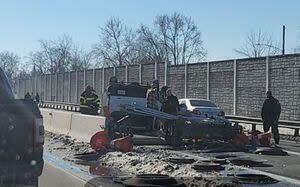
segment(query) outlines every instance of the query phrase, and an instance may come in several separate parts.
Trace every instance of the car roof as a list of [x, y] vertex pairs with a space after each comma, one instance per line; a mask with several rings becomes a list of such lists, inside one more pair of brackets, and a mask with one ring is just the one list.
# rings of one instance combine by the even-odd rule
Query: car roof
[[178, 100], [195, 100], [204, 101], [208, 101], [213, 102], [210, 100], [205, 99], [193, 98], [183, 98]]

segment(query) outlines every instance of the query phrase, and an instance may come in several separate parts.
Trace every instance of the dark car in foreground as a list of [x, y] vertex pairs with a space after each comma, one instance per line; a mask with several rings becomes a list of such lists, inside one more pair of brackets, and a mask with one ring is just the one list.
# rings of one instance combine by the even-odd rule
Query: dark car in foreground
[[8, 80], [3, 70], [0, 67], [0, 186], [12, 186], [17, 185], [38, 186], [38, 178], [42, 172], [44, 163], [43, 158], [44, 130], [42, 116], [36, 102], [30, 99], [16, 99]]

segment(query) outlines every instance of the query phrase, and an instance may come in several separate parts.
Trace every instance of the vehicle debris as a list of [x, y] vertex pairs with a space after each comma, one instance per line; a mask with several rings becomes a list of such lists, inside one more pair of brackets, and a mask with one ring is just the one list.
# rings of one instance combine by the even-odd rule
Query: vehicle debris
[[190, 164], [195, 162], [197, 160], [189, 158], [175, 157], [171, 157], [173, 158], [169, 158], [169, 161], [172, 163], [186, 164]]
[[155, 174], [144, 174], [142, 175], [136, 175], [136, 176], [123, 181], [122, 184], [123, 184], [127, 187], [135, 187], [146, 186], [161, 187], [165, 186], [172, 187], [186, 187], [186, 185], [181, 181], [167, 175]]
[[287, 152], [280, 148], [274, 147], [276, 148], [272, 148], [266, 147], [268, 148], [260, 148], [256, 149], [254, 153], [257, 154], [267, 155], [282, 156], [288, 156], [289, 154]]
[[213, 163], [200, 162], [195, 164], [191, 167], [194, 169], [199, 172], [205, 172], [220, 171], [225, 169], [225, 167], [220, 164], [214, 163]]
[[245, 184], [253, 184], [262, 185], [278, 183], [278, 180], [277, 180], [266, 175], [258, 174], [238, 174], [237, 173], [236, 178], [240, 183]]
[[256, 167], [260, 167], [264, 166], [264, 162], [268, 162], [265, 160], [256, 160], [248, 158], [240, 157], [241, 158], [237, 157], [238, 158], [234, 158], [228, 159], [230, 162], [231, 163], [238, 166], [243, 166]]

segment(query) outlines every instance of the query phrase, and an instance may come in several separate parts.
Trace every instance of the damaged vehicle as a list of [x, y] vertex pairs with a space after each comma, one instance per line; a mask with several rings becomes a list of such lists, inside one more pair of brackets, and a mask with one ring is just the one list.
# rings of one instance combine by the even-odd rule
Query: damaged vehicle
[[221, 115], [218, 114], [223, 111], [219, 110], [217, 115], [201, 115], [190, 112], [186, 106], [181, 101], [180, 110], [177, 116], [148, 108], [146, 106], [147, 101], [146, 94], [149, 87], [141, 85], [137, 83], [122, 84], [118, 83], [110, 86], [108, 89], [108, 97], [104, 112], [106, 119], [106, 128], [112, 138], [118, 136], [117, 134], [127, 135], [132, 134], [159, 136], [165, 139], [169, 144], [176, 145], [180, 145], [184, 140], [201, 139], [213, 139], [229, 141], [241, 130], [233, 125]]

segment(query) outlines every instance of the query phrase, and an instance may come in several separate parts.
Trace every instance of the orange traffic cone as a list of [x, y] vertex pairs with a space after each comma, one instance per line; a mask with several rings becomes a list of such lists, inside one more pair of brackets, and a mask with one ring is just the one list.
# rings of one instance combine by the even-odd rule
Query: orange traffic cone
[[234, 137], [232, 141], [233, 145], [234, 145], [241, 148], [245, 147], [249, 142], [248, 138], [245, 134], [241, 133], [238, 134]]
[[91, 148], [95, 150], [95, 151], [102, 152], [107, 151], [107, 147], [108, 149], [111, 141], [108, 135], [108, 132], [105, 130], [102, 131], [100, 131], [95, 134], [91, 137], [90, 142]]
[[265, 132], [267, 133], [262, 133], [258, 135], [258, 139], [260, 144], [263, 146], [271, 146], [272, 142], [271, 137], [272, 139], [272, 134], [269, 132]]
[[115, 149], [124, 153], [125, 152], [129, 152], [133, 150], [133, 142], [132, 137], [128, 136], [126, 137], [125, 137], [113, 140], [111, 143], [111, 147]]

